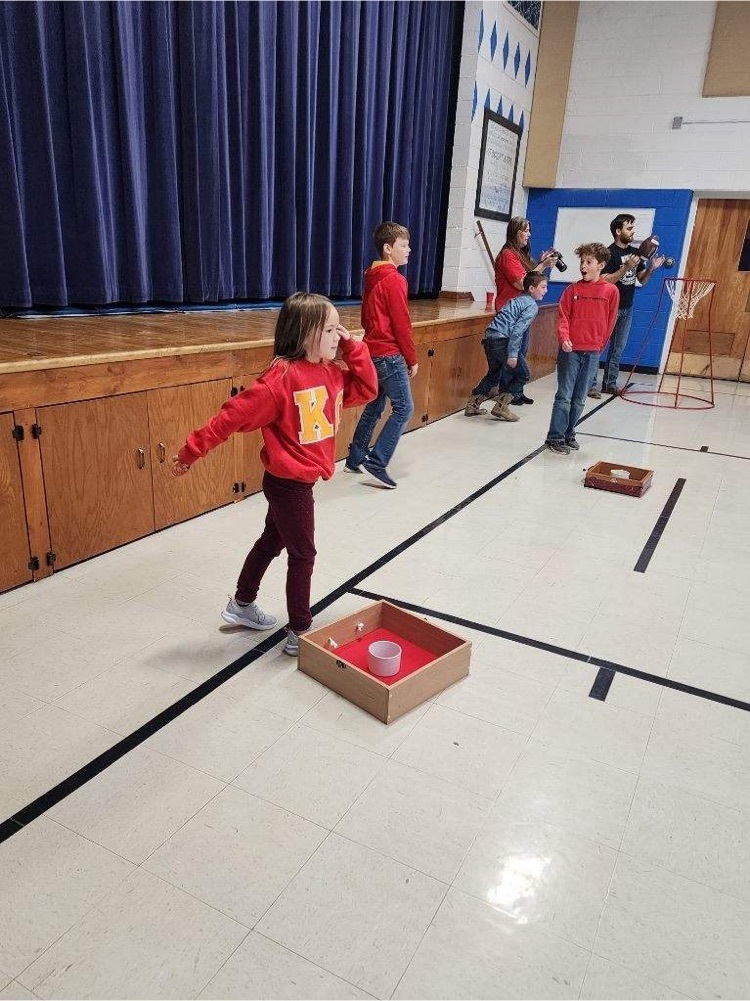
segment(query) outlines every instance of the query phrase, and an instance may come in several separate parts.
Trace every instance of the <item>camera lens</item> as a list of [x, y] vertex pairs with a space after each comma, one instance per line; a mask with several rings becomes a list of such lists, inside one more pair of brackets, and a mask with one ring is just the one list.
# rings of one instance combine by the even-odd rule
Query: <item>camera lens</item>
[[555, 263], [555, 268], [561, 272], [566, 271], [568, 266], [565, 263], [562, 256], [558, 256], [558, 257]]

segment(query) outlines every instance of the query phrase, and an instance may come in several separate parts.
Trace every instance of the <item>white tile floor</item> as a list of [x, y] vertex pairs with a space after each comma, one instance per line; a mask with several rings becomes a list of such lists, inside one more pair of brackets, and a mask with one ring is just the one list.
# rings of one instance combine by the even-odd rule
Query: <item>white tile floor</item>
[[[542, 452], [360, 583], [361, 588], [650, 673], [651, 682], [617, 673], [605, 702], [588, 697], [598, 669], [577, 659], [475, 629], [451, 626], [474, 643], [471, 676], [387, 728], [301, 673], [276, 647], [0, 845], [0, 998], [736, 998], [750, 995], [750, 713], [660, 684], [665, 679], [750, 702], [750, 519], [750, 460], [750, 427], [750, 386], [719, 384], [716, 409], [674, 412], [613, 401], [580, 426], [581, 452], [566, 458]], [[250, 649], [261, 637], [222, 627], [218, 613], [266, 512], [256, 496], [0, 597], [0, 820], [6, 819]], [[318, 549], [315, 598], [323, 597], [539, 446], [546, 429], [555, 380], [533, 384], [535, 403], [515, 426], [457, 415], [404, 438], [393, 467], [399, 490], [387, 493], [343, 474], [317, 489]], [[582, 470], [598, 458], [654, 468], [654, 488], [640, 500], [582, 488]], [[646, 573], [632, 570], [678, 477], [686, 485]], [[283, 564], [276, 564], [264, 584], [263, 607], [283, 618]], [[364, 600], [348, 593], [318, 615], [318, 625], [363, 606]]]

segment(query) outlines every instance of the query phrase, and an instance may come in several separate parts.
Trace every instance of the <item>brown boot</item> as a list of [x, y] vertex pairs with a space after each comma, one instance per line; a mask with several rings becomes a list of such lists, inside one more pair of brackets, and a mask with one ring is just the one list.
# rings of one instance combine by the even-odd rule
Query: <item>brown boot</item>
[[514, 397], [509, 393], [501, 393], [498, 397], [495, 405], [491, 411], [491, 416], [501, 420], [512, 422], [516, 422], [520, 419], [517, 414], [510, 410], [509, 406]]
[[489, 397], [484, 395], [472, 395], [465, 407], [464, 414], [469, 417], [476, 416], [482, 413], [481, 404], [489, 399]]

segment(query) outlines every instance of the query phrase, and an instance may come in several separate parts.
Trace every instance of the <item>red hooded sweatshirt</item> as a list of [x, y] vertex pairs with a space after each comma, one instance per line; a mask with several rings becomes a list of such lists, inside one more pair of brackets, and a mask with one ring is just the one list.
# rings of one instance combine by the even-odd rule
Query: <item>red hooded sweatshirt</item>
[[378, 393], [377, 374], [365, 343], [343, 339], [339, 346], [348, 371], [343, 370], [334, 362], [313, 363], [305, 359], [294, 360], [276, 359], [250, 388], [227, 400], [219, 412], [202, 428], [191, 433], [178, 453], [179, 461], [189, 465], [226, 440], [233, 432], [248, 432], [261, 428], [264, 444], [260, 454], [265, 469], [274, 476], [313, 484], [319, 477], [330, 479], [333, 474], [335, 457], [335, 433], [340, 421], [342, 407], [354, 407], [371, 401]]
[[365, 272], [361, 316], [367, 344], [373, 357], [392, 356], [401, 353], [409, 367], [416, 365], [417, 360], [407, 299], [407, 281], [390, 262], [376, 262]]
[[559, 303], [558, 320], [558, 338], [561, 344], [566, 340], [571, 340], [573, 351], [591, 351], [601, 352], [611, 336], [617, 316], [619, 304], [619, 292], [616, 285], [602, 280], [591, 282], [581, 280], [569, 285], [564, 291]]

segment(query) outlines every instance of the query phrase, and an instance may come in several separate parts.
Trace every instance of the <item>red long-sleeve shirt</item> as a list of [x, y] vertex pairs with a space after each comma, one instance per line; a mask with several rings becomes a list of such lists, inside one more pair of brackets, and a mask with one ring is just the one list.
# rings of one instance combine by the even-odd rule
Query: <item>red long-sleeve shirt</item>
[[335, 457], [335, 433], [340, 421], [341, 407], [352, 407], [369, 402], [378, 393], [378, 379], [367, 346], [354, 340], [341, 340], [340, 347], [348, 372], [332, 362], [315, 363], [305, 360], [276, 360], [250, 388], [227, 400], [219, 412], [202, 428], [191, 433], [178, 454], [180, 461], [190, 465], [236, 432], [249, 432], [260, 428], [264, 443], [261, 453], [261, 460], [266, 470], [277, 477], [313, 483], [319, 478], [330, 479], [333, 474]]
[[522, 294], [523, 290], [516, 287], [515, 283], [522, 280], [528, 272], [528, 268], [523, 263], [517, 252], [511, 248], [504, 247], [495, 260], [494, 267], [497, 293], [495, 299], [495, 309], [498, 313], [509, 301]]
[[614, 284], [602, 280], [591, 282], [581, 280], [567, 286], [559, 302], [557, 334], [561, 344], [567, 340], [571, 340], [573, 351], [601, 351], [608, 342], [616, 321], [619, 303], [619, 292]]
[[413, 338], [407, 295], [408, 286], [406, 280], [390, 262], [377, 262], [365, 272], [361, 316], [367, 344], [373, 357], [381, 357], [402, 354], [409, 368], [417, 364], [417, 356]]

